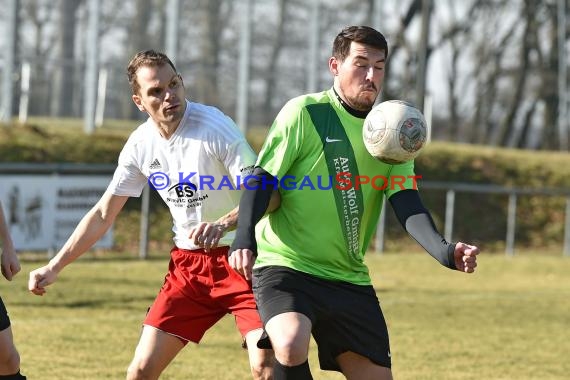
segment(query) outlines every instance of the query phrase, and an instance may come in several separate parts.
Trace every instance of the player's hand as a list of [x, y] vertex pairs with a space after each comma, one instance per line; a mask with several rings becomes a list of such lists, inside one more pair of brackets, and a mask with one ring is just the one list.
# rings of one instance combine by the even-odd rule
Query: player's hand
[[10, 282], [14, 276], [21, 270], [20, 264], [17, 256], [14, 250], [9, 250], [5, 249], [1, 256], [1, 272], [4, 277]]
[[454, 255], [456, 269], [463, 272], [469, 273], [473, 273], [477, 265], [477, 256], [480, 252], [478, 247], [460, 242], [456, 244]]
[[193, 241], [194, 244], [203, 248], [204, 248], [207, 253], [212, 248], [216, 248], [220, 240], [224, 235], [227, 229], [226, 226], [220, 223], [212, 222], [202, 222], [195, 226], [190, 230], [189, 238]]
[[56, 281], [58, 272], [51, 268], [50, 265], [47, 265], [30, 272], [28, 284], [28, 288], [33, 294], [38, 295], [42, 295], [46, 293], [46, 287]]
[[252, 269], [255, 262], [255, 257], [252, 251], [248, 249], [238, 249], [232, 252], [231, 252], [228, 260], [231, 267], [235, 270], [240, 274], [245, 277], [246, 280], [251, 281], [252, 277]]

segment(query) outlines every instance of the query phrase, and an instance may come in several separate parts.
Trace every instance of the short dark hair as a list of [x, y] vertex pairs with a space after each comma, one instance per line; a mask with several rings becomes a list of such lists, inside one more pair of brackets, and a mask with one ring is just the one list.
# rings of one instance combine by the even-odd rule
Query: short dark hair
[[336, 37], [333, 43], [332, 55], [339, 60], [342, 61], [350, 54], [350, 48], [351, 42], [361, 43], [385, 51], [386, 59], [388, 56], [388, 45], [386, 39], [383, 34], [373, 28], [366, 26], [348, 26], [343, 29]]
[[137, 94], [141, 86], [136, 82], [136, 74], [140, 67], [160, 67], [167, 64], [171, 66], [176, 73], [177, 71], [172, 61], [163, 53], [153, 50], [139, 51], [131, 60], [128, 65], [127, 72], [128, 80], [132, 90], [133, 94]]

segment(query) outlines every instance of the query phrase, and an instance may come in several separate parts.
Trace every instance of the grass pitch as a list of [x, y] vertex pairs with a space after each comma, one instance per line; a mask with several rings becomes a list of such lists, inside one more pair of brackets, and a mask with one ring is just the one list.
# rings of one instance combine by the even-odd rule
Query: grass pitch
[[[477, 274], [467, 275], [446, 270], [426, 254], [370, 254], [368, 258], [372, 276], [390, 331], [394, 378], [399, 379], [566, 379], [570, 369], [570, 336], [567, 331], [570, 319], [570, 258], [542, 257], [537, 253], [510, 258], [500, 255], [481, 254]], [[167, 258], [155, 256], [146, 261], [120, 258], [98, 258], [88, 255], [64, 270], [45, 296], [37, 298], [26, 291], [27, 273], [45, 262], [24, 262], [22, 271], [12, 283], [0, 280], [0, 293], [10, 313], [16, 342], [22, 358], [22, 371], [30, 379], [123, 379], [137, 342], [142, 318], [160, 287], [167, 268]], [[240, 348], [240, 338], [231, 317], [227, 317], [208, 332], [199, 346], [189, 344], [163, 374], [162, 379], [250, 379], [246, 352]], [[310, 362], [315, 379], [342, 379], [339, 374], [319, 371], [314, 343], [310, 353]]]

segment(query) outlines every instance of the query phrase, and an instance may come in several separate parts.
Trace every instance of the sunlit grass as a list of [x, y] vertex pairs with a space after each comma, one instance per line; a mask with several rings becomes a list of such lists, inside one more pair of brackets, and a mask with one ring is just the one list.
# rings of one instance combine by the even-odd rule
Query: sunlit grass
[[[395, 379], [565, 379], [570, 370], [567, 354], [570, 350], [570, 341], [566, 332], [570, 307], [570, 259], [529, 255], [508, 258], [502, 255], [481, 255], [477, 274], [467, 275], [446, 270], [426, 254], [386, 254], [368, 256], [371, 274], [389, 326]], [[161, 285], [167, 266], [166, 258], [155, 255], [146, 261], [122, 258], [118, 255], [96, 259], [89, 255], [64, 270], [59, 279], [44, 297], [31, 296], [26, 289], [27, 273], [45, 260], [23, 263], [22, 273], [11, 283], [0, 281], [0, 292], [11, 315], [16, 342], [22, 357], [22, 371], [31, 379], [122, 379], [137, 342], [143, 316]], [[240, 347], [240, 338], [231, 317], [227, 317], [207, 333], [201, 345], [188, 345], [165, 372], [163, 379], [249, 379], [246, 353]], [[315, 379], [341, 379], [340, 375], [318, 370], [315, 346], [311, 345], [310, 362]]]

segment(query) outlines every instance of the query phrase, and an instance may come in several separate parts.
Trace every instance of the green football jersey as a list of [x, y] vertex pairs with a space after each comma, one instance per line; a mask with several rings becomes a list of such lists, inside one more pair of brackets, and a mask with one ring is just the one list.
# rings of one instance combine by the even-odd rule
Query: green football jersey
[[363, 258], [377, 225], [384, 195], [388, 197], [400, 190], [417, 187], [413, 161], [397, 165], [386, 164], [372, 157], [365, 148], [362, 136], [364, 119], [353, 116], [342, 106], [332, 88], [328, 91], [300, 96], [289, 101], [278, 114], [271, 128], [256, 163], [279, 181], [282, 205], [256, 225], [258, 252], [255, 268], [271, 265], [284, 266], [325, 279], [344, 281], [360, 285], [370, 285], [371, 280]]

